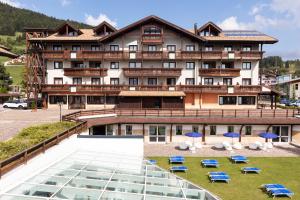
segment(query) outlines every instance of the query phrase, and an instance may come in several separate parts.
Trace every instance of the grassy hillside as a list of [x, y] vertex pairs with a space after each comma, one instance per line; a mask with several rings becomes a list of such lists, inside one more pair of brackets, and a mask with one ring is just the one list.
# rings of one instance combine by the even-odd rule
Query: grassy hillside
[[[11, 36], [7, 35], [0, 35], [0, 44], [1, 44], [11, 49], [12, 52], [19, 55], [23, 54], [25, 51], [26, 46], [25, 41], [25, 36], [20, 32], [16, 32], [15, 35]], [[1, 59], [0, 61], [1, 63]]]
[[[16, 8], [6, 4], [2, 3], [0, 3], [0, 35], [9, 35], [14, 36], [16, 32], [23, 32], [23, 31], [25, 27], [36, 28], [41, 28], [39, 27], [48, 28], [55, 28], [64, 22], [64, 20], [53, 18], [55, 17], [50, 17], [40, 13], [25, 9]], [[74, 26], [80, 28], [87, 28], [91, 26], [81, 23], [75, 21], [69, 20], [68, 22]]]
[[5, 67], [6, 69], [6, 70], [12, 78], [13, 82], [12, 84], [15, 85], [21, 85], [24, 78], [24, 74], [25, 66], [19, 65], [21, 66], [9, 66]]

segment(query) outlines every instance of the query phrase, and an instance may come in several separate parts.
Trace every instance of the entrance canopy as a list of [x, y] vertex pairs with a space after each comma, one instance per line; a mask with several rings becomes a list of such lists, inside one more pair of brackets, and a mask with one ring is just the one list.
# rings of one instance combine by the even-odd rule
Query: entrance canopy
[[181, 97], [185, 96], [185, 93], [181, 91], [121, 91], [119, 94], [119, 96], [132, 97]]

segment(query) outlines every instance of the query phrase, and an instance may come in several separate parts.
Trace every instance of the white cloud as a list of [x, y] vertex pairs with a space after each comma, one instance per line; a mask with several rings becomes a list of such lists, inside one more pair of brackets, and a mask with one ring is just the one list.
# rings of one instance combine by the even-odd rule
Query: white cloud
[[19, 1], [15, 0], [0, 0], [0, 2], [5, 3], [14, 7], [21, 8], [19, 7], [23, 7], [21, 3]]
[[226, 19], [219, 23], [218, 24], [222, 29], [227, 30], [235, 30], [240, 29], [238, 30], [247, 29], [247, 25], [243, 23], [239, 22], [238, 21], [236, 16], [232, 16], [227, 18]]
[[107, 15], [103, 14], [99, 14], [98, 18], [91, 15], [86, 14], [85, 17], [85, 22], [88, 24], [93, 26], [97, 26], [99, 24], [104, 21], [108, 22], [110, 24], [115, 27], [117, 26], [117, 22], [115, 20], [111, 20]]
[[257, 4], [253, 6], [249, 14], [251, 15], [255, 15], [259, 13], [265, 9], [265, 8], [269, 6], [266, 4]]
[[64, 7], [70, 5], [71, 3], [71, 1], [69, 0], [59, 0], [61, 1], [61, 5]]

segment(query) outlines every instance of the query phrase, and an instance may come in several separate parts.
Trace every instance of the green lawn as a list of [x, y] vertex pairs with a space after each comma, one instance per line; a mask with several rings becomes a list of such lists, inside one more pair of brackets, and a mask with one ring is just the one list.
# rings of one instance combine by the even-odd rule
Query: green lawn
[[[249, 158], [250, 162], [247, 164], [233, 164], [226, 158], [216, 158], [221, 164], [219, 168], [203, 168], [200, 164], [200, 160], [206, 158], [192, 157], [186, 157], [186, 162], [183, 164], [188, 167], [189, 171], [187, 174], [183, 173], [175, 173], [178, 175], [208, 190], [222, 198], [224, 200], [259, 200], [272, 199], [260, 189], [259, 190], [260, 185], [268, 183], [279, 183], [284, 185], [290, 189], [295, 193], [293, 199], [300, 199], [300, 158], [291, 158], [293, 157], [285, 158]], [[231, 180], [229, 184], [220, 182], [214, 183], [209, 182], [207, 173], [211, 171], [223, 171], [229, 173]], [[262, 168], [261, 174], [249, 174], [245, 175], [240, 172], [241, 167], [245, 166], [250, 166]], [[169, 170], [168, 157], [152, 157], [150, 158], [158, 161], [158, 165]], [[289, 199], [283, 197], [282, 199]]]
[[21, 85], [22, 81], [24, 78], [24, 74], [25, 66], [19, 65], [21, 66], [7, 66], [5, 67], [7, 72], [9, 73], [13, 80], [13, 85]]

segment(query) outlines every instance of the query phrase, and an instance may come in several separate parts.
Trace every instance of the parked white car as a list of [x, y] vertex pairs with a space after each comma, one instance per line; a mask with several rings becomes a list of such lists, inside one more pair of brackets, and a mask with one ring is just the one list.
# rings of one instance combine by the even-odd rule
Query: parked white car
[[13, 108], [22, 109], [26, 109], [28, 106], [27, 102], [23, 100], [10, 100], [12, 101], [8, 101], [3, 104], [3, 108]]

